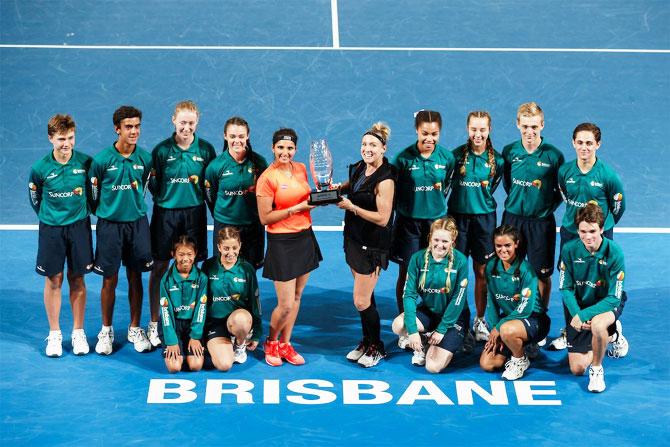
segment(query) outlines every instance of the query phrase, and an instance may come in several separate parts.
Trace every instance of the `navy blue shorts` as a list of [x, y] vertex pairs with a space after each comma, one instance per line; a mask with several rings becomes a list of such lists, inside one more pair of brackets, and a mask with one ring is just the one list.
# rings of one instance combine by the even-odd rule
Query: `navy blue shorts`
[[102, 218], [98, 218], [96, 233], [96, 247], [94, 271], [102, 276], [107, 277], [117, 274], [122, 262], [129, 269], [137, 271], [150, 271], [153, 266], [153, 259], [151, 253], [150, 233], [148, 219], [144, 216], [134, 222], [113, 222]]
[[[524, 346], [531, 343], [537, 343], [542, 340], [545, 339], [549, 332], [551, 323], [549, 316], [545, 313], [533, 313], [530, 317], [519, 320], [521, 321], [525, 328], [528, 340], [524, 342]], [[512, 354], [508, 347], [504, 345], [501, 354], [509, 358]]]
[[[572, 233], [567, 230], [562, 226], [560, 228], [560, 245], [559, 256], [564, 245], [572, 240], [580, 238], [577, 233]], [[611, 229], [603, 232], [603, 236], [610, 240], [613, 240], [613, 227]]]
[[[452, 353], [456, 352], [461, 348], [465, 336], [469, 328], [469, 323], [470, 315], [469, 308], [465, 307], [459, 318], [453, 327], [449, 328], [443, 337], [441, 343], [437, 346]], [[434, 313], [425, 307], [418, 307], [416, 310], [416, 317], [423, 325], [425, 332], [431, 332], [435, 330], [441, 322], [442, 316]]]
[[[587, 353], [592, 350], [592, 332], [589, 330], [576, 331], [570, 324], [572, 318], [564, 305], [564, 313], [566, 324], [566, 336], [568, 352]], [[608, 327], [608, 333], [610, 336], [614, 334], [616, 330], [616, 321], [620, 319], [627, 299], [627, 293], [622, 291], [621, 304], [612, 311], [615, 317], [615, 322]]]
[[555, 262], [556, 226], [555, 218], [553, 214], [544, 219], [520, 216], [505, 211], [502, 218], [502, 224], [507, 224], [516, 228], [520, 232], [521, 237], [517, 251], [517, 255], [522, 259], [527, 256], [529, 262], [533, 267], [538, 278], [546, 278], [552, 275]]
[[[191, 324], [191, 320], [175, 318], [175, 331], [177, 335], [180, 352], [182, 356], [192, 356], [195, 355], [188, 350], [188, 345], [190, 341]], [[164, 359], [166, 357], [167, 351], [165, 347], [162, 353]]]
[[428, 238], [433, 220], [427, 219], [416, 219], [396, 214], [395, 220], [393, 226], [393, 232], [391, 250], [391, 261], [400, 264], [406, 265], [414, 253], [428, 246]]
[[169, 209], [154, 205], [150, 228], [151, 232], [151, 245], [153, 259], [161, 261], [168, 261], [172, 259], [173, 242], [180, 236], [187, 235], [196, 241], [198, 251], [196, 258], [197, 263], [208, 258], [207, 239], [207, 220], [206, 207], [204, 203], [194, 207]]
[[50, 277], [63, 272], [66, 260], [68, 271], [73, 275], [83, 275], [92, 271], [93, 263], [92, 236], [90, 218], [88, 217], [64, 226], [53, 226], [39, 222], [38, 248], [35, 271], [40, 275]]
[[256, 269], [262, 268], [264, 261], [265, 239], [265, 230], [263, 225], [259, 223], [255, 223], [250, 225], [234, 225], [222, 223], [214, 219], [213, 248], [214, 256], [220, 256], [216, 242], [218, 231], [226, 226], [232, 226], [239, 230], [242, 244], [240, 252], [240, 256], [249, 263]]
[[229, 331], [227, 327], [227, 322], [230, 315], [223, 318], [208, 318], [205, 325], [204, 338], [207, 342], [214, 338], [223, 337], [223, 338], [232, 339], [233, 335]]
[[494, 255], [494, 246], [492, 241], [492, 237], [496, 227], [496, 212], [486, 214], [461, 214], [455, 213], [449, 215], [455, 219], [459, 233], [456, 242], [455, 248], [467, 256], [471, 256], [475, 262], [482, 265], [486, 263], [489, 258]]

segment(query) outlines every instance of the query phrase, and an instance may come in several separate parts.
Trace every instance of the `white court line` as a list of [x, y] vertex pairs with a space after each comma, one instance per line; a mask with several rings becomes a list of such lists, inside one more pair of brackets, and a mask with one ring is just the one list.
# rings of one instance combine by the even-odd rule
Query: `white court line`
[[[614, 227], [614, 233], [643, 234], [670, 234], [670, 227]], [[39, 225], [30, 224], [32, 225], [18, 224], [14, 225], [8, 224], [0, 224], [0, 231], [36, 231], [39, 229]], [[314, 225], [313, 230], [317, 232], [339, 232], [343, 231], [344, 225], [343, 223], [338, 226], [326, 226]], [[207, 227], [208, 231], [213, 231], [213, 225], [208, 225]], [[96, 230], [96, 225], [92, 225], [92, 229]], [[559, 227], [556, 227], [556, 231], [559, 232]]]
[[339, 29], [338, 8], [337, 4], [337, 0], [331, 0], [331, 12], [332, 30], [333, 48], [338, 49], [340, 48]]
[[317, 46], [223, 46], [189, 45], [178, 46], [170, 45], [71, 45], [37, 44], [33, 45], [19, 44], [0, 44], [0, 48], [31, 49], [52, 49], [103, 50], [178, 50], [191, 51], [195, 50], [218, 51], [342, 51], [372, 51], [405, 52], [409, 51], [422, 52], [536, 52], [563, 53], [633, 53], [670, 54], [670, 49], [614, 49], [592, 48], [490, 48], [425, 47], [340, 47], [338, 35], [337, 47]]

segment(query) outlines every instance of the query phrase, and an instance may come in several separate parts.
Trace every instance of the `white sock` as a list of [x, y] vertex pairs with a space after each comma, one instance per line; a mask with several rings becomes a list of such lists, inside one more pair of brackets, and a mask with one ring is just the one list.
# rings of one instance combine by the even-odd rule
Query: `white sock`
[[591, 369], [595, 371], [596, 372], [602, 371], [603, 369], [602, 365], [600, 366], [591, 365]]
[[51, 331], [50, 329], [49, 336], [54, 336], [61, 335], [61, 331], [59, 330]]
[[112, 330], [112, 326], [104, 326], [103, 324], [101, 331], [102, 332], [111, 332]]
[[73, 329], [72, 333], [73, 335], [76, 334], [80, 333], [82, 334], [84, 333], [84, 329], [82, 328], [80, 329]]

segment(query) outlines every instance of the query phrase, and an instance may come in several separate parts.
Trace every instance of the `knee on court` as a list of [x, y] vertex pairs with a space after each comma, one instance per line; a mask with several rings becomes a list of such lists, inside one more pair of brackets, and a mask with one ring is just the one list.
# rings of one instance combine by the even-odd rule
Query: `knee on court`
[[405, 331], [404, 320], [404, 313], [402, 313], [394, 319], [392, 323], [392, 330], [395, 334], [399, 335], [403, 335], [404, 331]]
[[187, 362], [191, 371], [196, 372], [201, 370], [204, 364], [204, 357], [202, 356], [198, 357], [194, 356], [188, 356], [187, 358]]
[[578, 376], [584, 375], [585, 372], [589, 365], [587, 362], [580, 360], [569, 360], [569, 363], [570, 371], [573, 375]]

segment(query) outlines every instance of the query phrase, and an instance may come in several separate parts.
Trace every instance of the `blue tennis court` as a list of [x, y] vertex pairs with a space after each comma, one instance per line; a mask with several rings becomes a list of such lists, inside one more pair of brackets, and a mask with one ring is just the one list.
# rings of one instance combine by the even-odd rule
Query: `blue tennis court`
[[[5, 256], [0, 292], [0, 428], [3, 442], [24, 445], [120, 445], [172, 441], [189, 444], [281, 445], [477, 443], [559, 445], [576, 442], [600, 445], [664, 445], [669, 432], [670, 351], [664, 345], [670, 270], [669, 194], [665, 184], [670, 162], [666, 142], [670, 140], [670, 5], [665, 1], [606, 1], [533, 3], [511, 0], [497, 2], [435, 1], [320, 1], [182, 2], [8, 1], [0, 1], [0, 110], [0, 199], [5, 207], [0, 218], [0, 247]], [[44, 356], [48, 328], [43, 305], [43, 279], [34, 273], [38, 221], [29, 204], [26, 189], [31, 164], [50, 150], [45, 124], [54, 113], [71, 113], [77, 123], [77, 150], [93, 155], [115, 140], [111, 114], [121, 104], [132, 104], [144, 112], [139, 146], [149, 149], [172, 132], [171, 115], [176, 102], [191, 98], [202, 110], [198, 133], [221, 150], [224, 121], [237, 114], [249, 120], [253, 148], [270, 159], [271, 133], [282, 125], [295, 128], [300, 138], [296, 159], [307, 164], [309, 140], [326, 137], [334, 155], [336, 180], [345, 179], [347, 165], [359, 159], [360, 137], [373, 121], [383, 120], [390, 125], [389, 156], [415, 141], [412, 113], [424, 107], [441, 111], [444, 122], [440, 143], [451, 148], [466, 142], [465, 118], [470, 110], [489, 110], [493, 119], [492, 141], [498, 150], [519, 136], [515, 123], [517, 105], [532, 100], [543, 106], [545, 117], [544, 135], [572, 161], [571, 129], [582, 121], [597, 122], [604, 134], [599, 155], [619, 173], [628, 195], [628, 208], [614, 235], [626, 254], [628, 303], [622, 319], [631, 348], [625, 359], [605, 359], [608, 390], [597, 396], [586, 391], [587, 378], [570, 376], [565, 352], [543, 351], [522, 379], [512, 384], [479, 369], [478, 352], [458, 355], [444, 374], [432, 375], [410, 364], [410, 353], [399, 351], [389, 325], [395, 316], [395, 264], [383, 273], [375, 293], [390, 357], [375, 368], [363, 369], [343, 357], [359, 341], [359, 317], [352, 303], [352, 280], [342, 252], [341, 211], [333, 206], [312, 211], [324, 260], [309, 280], [293, 339], [308, 363], [302, 367], [269, 368], [259, 352], [229, 372], [166, 373], [160, 353], [138, 354], [125, 340], [129, 314], [124, 280], [117, 290], [114, 355], [75, 357], [69, 350], [70, 308], [64, 295], [61, 317], [65, 352], [59, 360]], [[99, 275], [87, 275], [88, 294], [85, 327], [92, 347], [101, 322]], [[563, 319], [556, 278], [549, 313], [553, 321], [550, 337], [556, 337]], [[276, 299], [272, 283], [260, 278], [265, 327]], [[505, 191], [497, 192], [500, 218]], [[148, 318], [146, 291], [142, 326]]]

